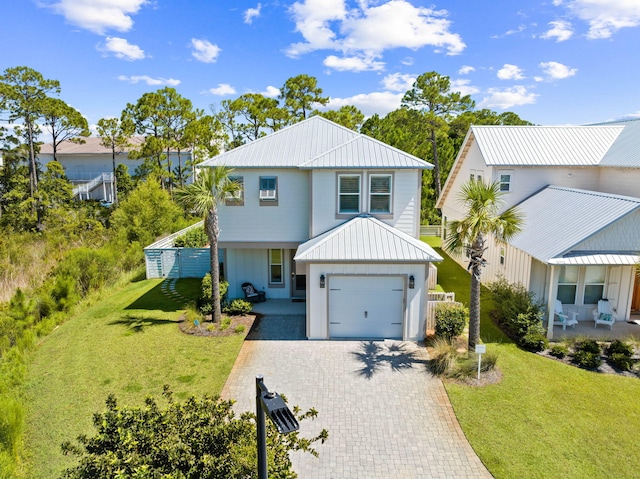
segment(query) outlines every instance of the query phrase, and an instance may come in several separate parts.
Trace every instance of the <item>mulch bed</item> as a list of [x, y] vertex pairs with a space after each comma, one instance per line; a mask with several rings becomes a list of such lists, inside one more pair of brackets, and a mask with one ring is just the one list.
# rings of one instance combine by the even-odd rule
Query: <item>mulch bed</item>
[[[179, 328], [184, 333], [198, 336], [215, 337], [220, 337], [231, 336], [241, 334], [245, 336], [249, 333], [258, 315], [251, 313], [252, 314], [228, 316], [231, 320], [229, 325], [223, 329], [220, 328], [224, 323], [224, 316], [222, 323], [215, 324], [211, 320], [211, 315], [208, 315], [204, 321], [197, 326], [192, 322], [186, 321], [184, 316], [180, 317]], [[245, 328], [241, 332], [237, 332], [237, 329], [241, 326]]]
[[[639, 378], [640, 376], [640, 371], [625, 371], [617, 369], [608, 362], [605, 354], [601, 355], [602, 363], [600, 367], [596, 369], [589, 369], [583, 368], [583, 369], [594, 372], [608, 374], [615, 374], [628, 377]], [[550, 348], [537, 353], [538, 355], [575, 367], [580, 367], [572, 359], [574, 348], [569, 347], [569, 354], [562, 358], [558, 358], [550, 354]], [[632, 357], [635, 361], [640, 361], [640, 355], [637, 351]], [[606, 341], [605, 345], [609, 343]], [[606, 349], [606, 345], [603, 349]]]

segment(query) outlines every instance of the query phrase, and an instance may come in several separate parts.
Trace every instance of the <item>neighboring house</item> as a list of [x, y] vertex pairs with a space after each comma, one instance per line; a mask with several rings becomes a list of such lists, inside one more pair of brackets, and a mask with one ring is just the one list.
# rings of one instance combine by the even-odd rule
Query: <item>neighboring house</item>
[[241, 196], [218, 207], [224, 276], [229, 283], [228, 296], [242, 297], [241, 283], [250, 282], [269, 297], [306, 301], [307, 337], [313, 339], [342, 338], [388, 338], [423, 339], [425, 332], [429, 263], [443, 260], [432, 248], [419, 240], [421, 173], [433, 165], [383, 143], [338, 125], [318, 115], [210, 159], [200, 166], [228, 166], [233, 168], [232, 177], [243, 185]]
[[[83, 143], [77, 143], [66, 140], [59, 144], [57, 150], [57, 159], [62, 165], [68, 178], [74, 186], [74, 194], [81, 199], [98, 199], [110, 202], [114, 200], [112, 150], [101, 145], [101, 137], [86, 137]], [[143, 163], [142, 159], [129, 159], [129, 151], [138, 147], [144, 140], [140, 137], [135, 137], [130, 140], [132, 146], [115, 155], [116, 165], [122, 164], [127, 166], [130, 174], [134, 174], [136, 169]], [[37, 157], [40, 163], [44, 168], [48, 162], [53, 160], [53, 144], [43, 144]], [[179, 156], [183, 168], [187, 161], [190, 161], [190, 151], [182, 151]], [[178, 164], [178, 153], [173, 151], [170, 155], [172, 167], [176, 168]]]
[[[631, 311], [640, 308], [640, 285], [634, 273], [634, 265], [640, 261], [640, 120], [588, 126], [471, 126], [436, 205], [442, 210], [444, 226], [448, 221], [461, 218], [465, 213], [457, 197], [461, 185], [471, 179], [500, 182], [500, 189], [504, 192], [505, 208], [518, 205], [525, 218], [523, 230], [507, 246], [488, 239], [486, 256], [488, 264], [483, 273], [483, 282], [490, 282], [502, 277], [513, 283], [521, 283], [552, 311], [556, 299], [560, 299], [565, 313], [578, 312], [578, 320], [592, 320], [592, 313], [600, 299], [608, 299], [619, 320], [629, 319]], [[458, 257], [457, 261], [466, 266], [465, 257]], [[553, 325], [548, 329], [548, 336], [552, 337]]]

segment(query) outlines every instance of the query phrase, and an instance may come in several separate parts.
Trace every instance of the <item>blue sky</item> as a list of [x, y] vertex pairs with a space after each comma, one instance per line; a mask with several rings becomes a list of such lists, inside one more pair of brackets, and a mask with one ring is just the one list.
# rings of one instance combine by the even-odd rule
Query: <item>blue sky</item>
[[0, 70], [24, 64], [61, 83], [61, 98], [82, 112], [93, 125], [102, 117], [119, 116], [127, 102], [135, 102], [143, 93], [171, 85], [198, 107], [208, 111], [224, 99], [233, 99], [245, 92], [257, 92], [274, 97], [287, 78], [300, 74], [315, 76], [333, 108], [353, 104], [368, 116], [374, 113], [383, 115], [398, 107], [402, 96], [418, 74], [433, 70], [450, 77], [455, 89], [472, 95], [477, 107], [512, 112], [539, 125], [580, 124], [640, 116], [640, 0], [353, 0], [287, 0], [266, 1], [179, 0], [4, 0], [2, 11]]

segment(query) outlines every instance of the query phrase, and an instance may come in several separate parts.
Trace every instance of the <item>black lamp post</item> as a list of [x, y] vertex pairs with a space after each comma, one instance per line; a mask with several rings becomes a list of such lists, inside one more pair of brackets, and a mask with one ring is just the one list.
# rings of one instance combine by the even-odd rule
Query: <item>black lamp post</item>
[[257, 432], [258, 474], [259, 479], [268, 479], [267, 461], [266, 440], [266, 430], [265, 413], [268, 414], [271, 420], [277, 428], [278, 432], [286, 434], [298, 430], [299, 426], [298, 422], [293, 414], [279, 394], [268, 390], [264, 383], [262, 375], [256, 376], [256, 410]]

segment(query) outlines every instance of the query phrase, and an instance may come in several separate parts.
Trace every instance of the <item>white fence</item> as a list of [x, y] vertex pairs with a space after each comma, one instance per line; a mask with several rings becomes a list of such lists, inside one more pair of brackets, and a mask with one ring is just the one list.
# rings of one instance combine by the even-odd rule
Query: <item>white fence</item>
[[429, 292], [427, 298], [427, 308], [426, 327], [427, 333], [435, 331], [435, 305], [440, 302], [455, 302], [455, 293], [451, 292]]
[[420, 236], [435, 236], [439, 237], [441, 236], [442, 226], [440, 225], [421, 225], [420, 228]]

